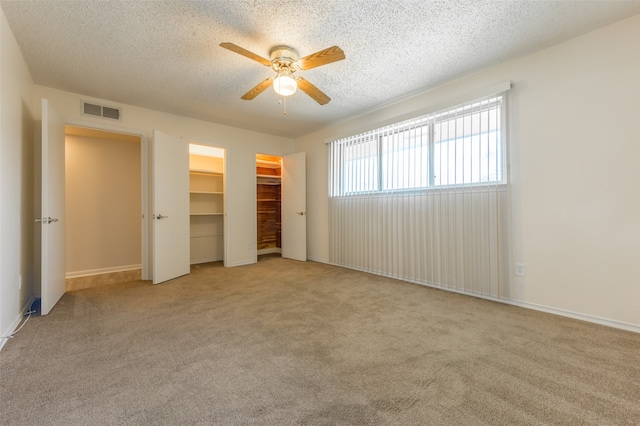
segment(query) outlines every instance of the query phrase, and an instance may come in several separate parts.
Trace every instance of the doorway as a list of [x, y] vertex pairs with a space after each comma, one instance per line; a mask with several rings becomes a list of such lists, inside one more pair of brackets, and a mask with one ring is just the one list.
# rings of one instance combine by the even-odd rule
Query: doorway
[[142, 212], [142, 141], [140, 136], [67, 125], [65, 131], [65, 278], [67, 291], [121, 282], [140, 280], [142, 276], [143, 239]]
[[280, 253], [282, 257], [302, 261], [307, 261], [306, 239], [306, 156], [304, 152], [280, 156], [256, 154], [256, 174], [257, 242], [256, 259], [260, 254]]
[[225, 150], [221, 148], [189, 143], [189, 193], [190, 215], [190, 265], [224, 260], [225, 198], [224, 164]]
[[282, 230], [281, 209], [281, 195], [282, 157], [262, 154], [256, 154], [256, 179], [257, 221], [257, 236], [256, 247], [258, 256], [265, 255], [278, 254], [282, 254], [282, 241], [281, 234]]

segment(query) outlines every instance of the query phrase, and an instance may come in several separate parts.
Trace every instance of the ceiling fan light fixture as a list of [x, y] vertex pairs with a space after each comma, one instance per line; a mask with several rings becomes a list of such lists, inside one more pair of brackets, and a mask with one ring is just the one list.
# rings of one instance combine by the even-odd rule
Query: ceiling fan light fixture
[[296, 80], [292, 76], [291, 71], [287, 68], [281, 68], [278, 74], [273, 83], [273, 86], [276, 93], [282, 96], [289, 96], [294, 94], [297, 90], [297, 84]]

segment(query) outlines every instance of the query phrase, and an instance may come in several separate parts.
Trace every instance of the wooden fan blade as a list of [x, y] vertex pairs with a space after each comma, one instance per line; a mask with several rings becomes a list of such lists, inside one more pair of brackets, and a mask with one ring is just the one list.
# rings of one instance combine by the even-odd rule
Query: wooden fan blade
[[306, 70], [331, 63], [337, 61], [345, 59], [345, 55], [343, 51], [337, 46], [333, 46], [328, 48], [304, 57], [298, 60], [297, 64], [301, 70]]
[[224, 48], [244, 56], [255, 61], [267, 66], [271, 67], [272, 64], [271, 61], [258, 55], [243, 48], [232, 43], [224, 42], [219, 45]]
[[246, 100], [251, 100], [261, 93], [273, 84], [274, 79], [275, 78], [271, 77], [266, 79], [257, 85], [241, 97], [241, 99]]
[[331, 100], [328, 96], [307, 80], [301, 77], [296, 78], [298, 88], [304, 92], [321, 105], [325, 105]]

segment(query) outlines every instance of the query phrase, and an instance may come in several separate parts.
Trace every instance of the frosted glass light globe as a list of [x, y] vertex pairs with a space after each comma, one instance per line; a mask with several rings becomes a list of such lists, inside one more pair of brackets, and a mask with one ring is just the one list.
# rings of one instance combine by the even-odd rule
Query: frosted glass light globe
[[289, 96], [294, 94], [297, 90], [297, 84], [295, 80], [292, 76], [290, 70], [286, 69], [281, 69], [278, 75], [274, 81], [273, 86], [276, 93], [282, 96]]

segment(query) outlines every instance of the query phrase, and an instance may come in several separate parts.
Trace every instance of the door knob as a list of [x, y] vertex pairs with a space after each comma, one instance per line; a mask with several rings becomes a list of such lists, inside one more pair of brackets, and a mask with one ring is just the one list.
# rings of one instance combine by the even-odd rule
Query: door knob
[[301, 212], [296, 212], [297, 214], [303, 216], [301, 215], [305, 215], [305, 212], [303, 211], [299, 211]]
[[42, 218], [35, 219], [36, 224], [37, 223], [41, 223], [48, 224], [52, 222], [58, 222], [58, 218], [44, 217]]
[[164, 215], [159, 214], [155, 217], [158, 219], [161, 219], [168, 218], [168, 216], [164, 216]]

